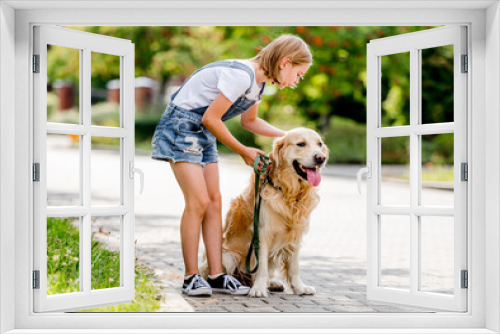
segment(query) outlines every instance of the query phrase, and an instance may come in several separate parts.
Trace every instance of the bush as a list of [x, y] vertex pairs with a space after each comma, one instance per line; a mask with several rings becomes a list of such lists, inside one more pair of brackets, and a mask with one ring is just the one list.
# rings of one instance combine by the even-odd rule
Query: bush
[[330, 156], [329, 163], [352, 163], [361, 164], [366, 162], [366, 125], [357, 123], [352, 120], [338, 116], [333, 116], [330, 120], [330, 127], [323, 135], [325, 143], [330, 148]]
[[91, 106], [91, 121], [92, 125], [118, 127], [120, 126], [120, 108], [119, 104], [110, 102], [101, 102], [95, 104]]
[[63, 111], [58, 111], [57, 107], [49, 107], [48, 105], [48, 113], [50, 109], [50, 116], [48, 114], [48, 122], [60, 123], [73, 124], [79, 124], [80, 122], [80, 114], [78, 108], [76, 107]]
[[[256, 135], [253, 133], [243, 128], [240, 123], [240, 117], [237, 117], [226, 121], [225, 124], [233, 136], [241, 143], [246, 146], [254, 147], [256, 148], [260, 148], [256, 141]], [[235, 153], [231, 149], [226, 146], [218, 141], [217, 146], [219, 152], [228, 153]]]
[[454, 162], [454, 134], [440, 134], [438, 135], [429, 135], [423, 136], [422, 141], [422, 163], [430, 165], [452, 165]]
[[410, 136], [402, 136], [400, 137], [394, 137], [382, 138], [381, 151], [381, 156], [382, 164], [409, 164], [410, 154]]
[[152, 138], [161, 116], [162, 115], [136, 115], [135, 124], [135, 139], [136, 147], [144, 149], [150, 151], [152, 150], [151, 143]]
[[52, 118], [55, 114], [57, 111], [59, 100], [58, 96], [53, 92], [47, 92], [47, 118], [49, 122], [52, 122]]

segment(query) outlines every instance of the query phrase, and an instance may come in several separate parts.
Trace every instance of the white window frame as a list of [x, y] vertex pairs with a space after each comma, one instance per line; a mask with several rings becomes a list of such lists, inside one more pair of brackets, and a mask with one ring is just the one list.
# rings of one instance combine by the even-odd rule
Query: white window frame
[[[460, 175], [462, 162], [467, 164], [467, 133], [466, 129], [467, 101], [467, 81], [468, 73], [461, 73], [462, 55], [467, 54], [466, 27], [457, 25], [432, 29], [373, 40], [367, 46], [367, 163], [370, 169], [371, 177], [367, 179], [367, 219], [368, 223], [367, 298], [370, 300], [461, 312], [467, 310], [467, 289], [461, 288], [461, 271], [467, 269], [467, 211], [467, 182], [461, 181]], [[425, 216], [453, 217], [453, 246], [453, 290], [452, 294], [429, 293], [421, 290], [421, 242], [420, 238], [421, 220]], [[451, 44], [454, 52], [453, 64], [454, 92], [453, 122], [422, 124], [422, 50]], [[453, 133], [454, 161], [454, 206], [429, 206], [421, 204], [421, 135], [439, 133]], [[400, 126], [381, 126], [381, 93], [382, 57], [406, 52], [409, 56], [410, 97], [409, 124]], [[383, 244], [382, 228], [383, 220], [389, 215], [398, 215], [401, 224], [408, 225], [410, 250], [409, 255], [409, 289], [397, 289], [381, 285], [382, 265], [381, 248]], [[408, 138], [410, 146], [409, 156], [410, 174], [409, 190], [410, 200], [406, 205], [383, 204], [381, 196], [382, 180], [382, 140], [390, 137], [401, 137]]]
[[[0, 229], [0, 289], [1, 299], [0, 308], [1, 332], [16, 329], [11, 333], [37, 333], [44, 329], [65, 329], [60, 332], [69, 333], [71, 328], [92, 329], [91, 333], [105, 333], [107, 329], [127, 329], [128, 333], [142, 333], [146, 328], [161, 329], [166, 333], [182, 328], [190, 328], [194, 332], [207, 332], [206, 328], [293, 328], [289, 330], [273, 330], [268, 332], [303, 333], [305, 328], [322, 329], [318, 332], [344, 332], [338, 328], [351, 328], [350, 333], [416, 333], [410, 328], [418, 328], [420, 333], [492, 333], [500, 331], [500, 267], [499, 258], [500, 230], [498, 224], [500, 217], [500, 177], [498, 170], [500, 159], [499, 113], [500, 105], [500, 13], [497, 1], [403, 1], [369, 1], [333, 1], [329, 2], [303, 1], [257, 1], [218, 2], [142, 2], [80, 1], [76, 3], [40, 1], [32, 2], [5, 1], [0, 4], [0, 41], [2, 45], [0, 56], [0, 107], [0, 180], [2, 184], [0, 195], [1, 222]], [[469, 79], [468, 151], [470, 155], [468, 196], [470, 200], [468, 211], [469, 231], [469, 305], [467, 313], [405, 314], [122, 314], [34, 314], [31, 284], [31, 262], [33, 207], [31, 201], [32, 185], [30, 178], [32, 149], [32, 101], [31, 66], [32, 27], [36, 24], [82, 25], [294, 25], [371, 25], [421, 25], [460, 24], [469, 26]], [[39, 10], [56, 6], [70, 6], [62, 10]], [[12, 194], [15, 194], [15, 211], [10, 208]], [[15, 166], [15, 182], [10, 180], [14, 170]], [[141, 327], [136, 331], [128, 329]], [[15, 128], [15, 133], [7, 128]]]
[[[39, 289], [35, 290], [34, 306], [36, 312], [88, 309], [105, 305], [130, 303], [135, 297], [134, 190], [134, 181], [131, 175], [135, 157], [134, 122], [134, 44], [127, 40], [56, 27], [42, 25], [34, 27], [34, 52], [40, 56], [39, 72], [33, 76], [34, 90], [34, 148], [34, 162], [39, 163], [40, 169], [40, 180], [33, 185], [34, 216], [34, 270], [39, 270]], [[71, 124], [47, 122], [47, 45], [55, 45], [67, 48], [72, 48], [79, 53], [80, 92], [80, 124]], [[79, 247], [80, 261], [79, 276], [80, 286], [78, 292], [47, 295], [47, 217], [79, 217]], [[79, 196], [80, 202], [74, 206], [47, 206], [47, 134], [76, 134], [80, 136], [79, 152], [80, 156], [78, 174], [81, 184]], [[116, 127], [95, 126], [91, 124], [92, 111], [90, 106], [91, 96], [91, 52], [113, 55], [120, 58], [120, 125]], [[120, 230], [119, 263], [119, 286], [93, 290], [91, 274], [91, 218], [101, 216], [112, 216], [119, 217]], [[91, 202], [91, 141], [92, 135], [119, 139], [119, 167], [115, 172], [120, 174], [120, 200], [118, 205], [95, 206]]]

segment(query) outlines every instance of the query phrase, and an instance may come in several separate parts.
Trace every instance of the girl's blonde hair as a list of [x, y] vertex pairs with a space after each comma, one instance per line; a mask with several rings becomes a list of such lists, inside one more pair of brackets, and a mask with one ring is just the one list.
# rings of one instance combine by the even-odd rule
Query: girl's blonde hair
[[258, 63], [264, 71], [265, 75], [273, 79], [273, 82], [280, 83], [282, 79], [279, 73], [279, 65], [282, 59], [287, 58], [289, 59], [292, 65], [298, 65], [306, 63], [311, 65], [312, 61], [312, 55], [308, 46], [300, 37], [288, 34], [285, 34], [275, 39], [259, 52], [252, 60]]

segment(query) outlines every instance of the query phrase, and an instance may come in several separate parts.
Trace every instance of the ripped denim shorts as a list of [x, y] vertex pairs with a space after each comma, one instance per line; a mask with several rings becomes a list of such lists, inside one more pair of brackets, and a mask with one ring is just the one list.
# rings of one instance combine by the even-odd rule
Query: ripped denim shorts
[[152, 141], [152, 159], [176, 162], [187, 162], [200, 164], [203, 168], [208, 163], [218, 162], [218, 154], [216, 144], [216, 139], [201, 123], [203, 115], [171, 104], [169, 104], [160, 121], [155, 130]]

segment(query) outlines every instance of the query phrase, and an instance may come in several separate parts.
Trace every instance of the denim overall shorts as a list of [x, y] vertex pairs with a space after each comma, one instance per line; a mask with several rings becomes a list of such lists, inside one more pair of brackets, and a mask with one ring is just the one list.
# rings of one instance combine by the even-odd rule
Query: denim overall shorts
[[[170, 102], [162, 116], [155, 130], [152, 140], [152, 158], [158, 160], [177, 162], [187, 162], [200, 164], [203, 168], [208, 163], [218, 162], [218, 158], [216, 142], [216, 138], [202, 125], [201, 121], [208, 106], [191, 109], [182, 108]], [[225, 121], [241, 114], [250, 108], [256, 101], [245, 98], [251, 89], [249, 87], [244, 94], [236, 100], [222, 117], [222, 121]], [[254, 80], [254, 73], [249, 67], [241, 63], [234, 61], [219, 61], [207, 65], [194, 72], [172, 96], [170, 101], [173, 101], [175, 97], [189, 79], [199, 71], [207, 68], [216, 67], [227, 67], [240, 69], [246, 71], [251, 76], [251, 84]], [[265, 86], [265, 82], [259, 94], [259, 100], [261, 97]]]

